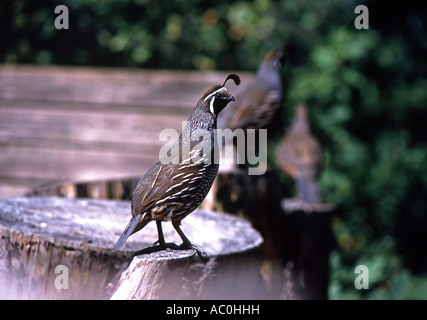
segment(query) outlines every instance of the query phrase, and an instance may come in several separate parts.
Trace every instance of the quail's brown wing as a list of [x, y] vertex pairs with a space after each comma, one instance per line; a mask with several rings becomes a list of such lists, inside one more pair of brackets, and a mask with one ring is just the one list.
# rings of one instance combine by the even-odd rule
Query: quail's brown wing
[[280, 144], [279, 151], [277, 155], [277, 160], [281, 169], [297, 181], [297, 186], [300, 194], [305, 200], [316, 201], [320, 201], [316, 179], [322, 158], [320, 145], [318, 143], [312, 136], [308, 134], [303, 135], [289, 135], [284, 138]]
[[174, 175], [179, 165], [170, 163], [164, 164], [159, 160], [155, 165], [153, 165], [139, 181], [135, 189], [132, 199], [132, 215], [143, 214], [149, 212], [158, 201], [165, 197], [167, 191], [170, 186], [170, 182]]
[[298, 164], [295, 160], [295, 156], [294, 156], [296, 152], [295, 147], [297, 146], [294, 140], [294, 136], [286, 135], [280, 141], [278, 150], [277, 155], [277, 162], [281, 170], [293, 178], [297, 177], [298, 172], [298, 168], [297, 164]]
[[236, 93], [236, 103], [231, 104], [224, 115], [223, 122], [218, 125], [224, 128], [229, 128], [232, 130], [239, 128], [246, 129], [251, 128], [258, 129], [267, 126], [274, 116], [276, 112], [280, 107], [280, 93], [262, 86], [250, 86], [238, 95]]
[[287, 165], [291, 165], [300, 170], [311, 168], [316, 172], [321, 162], [321, 150], [319, 144], [309, 135], [291, 135], [285, 137], [280, 144], [279, 150], [277, 158], [280, 166], [285, 168]]
[[161, 176], [163, 180], [164, 178], [160, 173], [164, 173], [166, 178], [171, 175], [174, 169], [172, 164], [163, 164], [159, 161], [148, 170], [142, 178], [138, 182], [133, 195], [131, 204], [132, 208], [132, 218], [126, 227], [115, 246], [115, 250], [119, 249], [127, 239], [131, 235], [140, 230], [153, 220], [152, 211], [161, 210], [161, 207], [156, 208], [156, 204], [165, 193], [163, 189], [167, 189], [167, 183], [163, 183], [159, 182]]
[[302, 168], [311, 168], [315, 171], [318, 167], [320, 162], [321, 155], [320, 154], [320, 148], [317, 142], [309, 135], [300, 136], [296, 137], [295, 142], [292, 144], [294, 149], [294, 161]]

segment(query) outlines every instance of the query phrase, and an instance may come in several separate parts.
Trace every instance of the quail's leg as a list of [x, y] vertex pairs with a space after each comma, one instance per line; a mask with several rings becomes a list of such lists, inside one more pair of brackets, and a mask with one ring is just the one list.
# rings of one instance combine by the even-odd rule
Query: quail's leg
[[163, 232], [161, 224], [161, 221], [156, 221], [156, 223], [158, 234], [158, 239], [157, 241], [153, 243], [153, 247], [154, 246], [158, 244], [158, 245], [163, 246], [165, 245], [165, 241]]
[[152, 247], [145, 248], [136, 252], [135, 255], [136, 256], [143, 254], [148, 254], [154, 252], [160, 251], [168, 248], [171, 249], [176, 250], [195, 249], [200, 259], [205, 262], [208, 260], [206, 253], [201, 250], [196, 246], [192, 245], [191, 243], [179, 227], [179, 221], [173, 222], [172, 223], [175, 229], [183, 240], [183, 242], [180, 246], [174, 243], [166, 243], [161, 225], [161, 221], [156, 221], [156, 223], [158, 234], [158, 241], [155, 242]]
[[189, 240], [185, 235], [180, 228], [180, 221], [172, 221], [172, 224], [174, 228], [177, 232], [183, 241], [183, 243], [179, 246], [179, 249], [195, 249], [200, 259], [204, 261], [208, 260], [207, 255], [206, 253], [196, 246], [191, 244]]
[[152, 245], [155, 246], [158, 244], [158, 246], [160, 249], [164, 249], [168, 248], [177, 250], [181, 249], [180, 246], [179, 246], [174, 243], [166, 243], [163, 232], [161, 224], [161, 221], [156, 221], [156, 223], [158, 234], [158, 240]]

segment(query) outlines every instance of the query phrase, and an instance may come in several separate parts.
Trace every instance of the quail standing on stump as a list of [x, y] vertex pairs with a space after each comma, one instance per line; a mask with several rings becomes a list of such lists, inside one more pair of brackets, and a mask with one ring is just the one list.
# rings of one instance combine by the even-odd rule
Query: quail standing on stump
[[[234, 74], [230, 74], [226, 79], [223, 85], [217, 85], [208, 90], [198, 102], [193, 114], [189, 118], [186, 126], [173, 147], [156, 164], [152, 166], [138, 182], [134, 191], [131, 204], [132, 216], [131, 220], [125, 229], [114, 248], [116, 250], [120, 248], [129, 236], [140, 230], [152, 221], [156, 221], [158, 234], [158, 245], [155, 249], [195, 249], [201, 258], [202, 252], [189, 241], [180, 228], [181, 220], [197, 208], [207, 194], [217, 174], [219, 165], [218, 160], [214, 158], [216, 145], [215, 134], [218, 114], [226, 107], [228, 103], [235, 100], [228, 92], [224, 85], [230, 78], [236, 85], [240, 85], [240, 78]], [[184, 242], [179, 246], [173, 243], [166, 243], [164, 237], [161, 224], [162, 221], [171, 221], [174, 228]], [[175, 157], [173, 157], [174, 151], [178, 152]]]
[[289, 129], [279, 143], [277, 153], [276, 161], [281, 170], [295, 180], [299, 196], [306, 202], [314, 203], [321, 202], [317, 178], [321, 162], [321, 148], [317, 140], [311, 135], [307, 107], [301, 104], [296, 108], [294, 118]]

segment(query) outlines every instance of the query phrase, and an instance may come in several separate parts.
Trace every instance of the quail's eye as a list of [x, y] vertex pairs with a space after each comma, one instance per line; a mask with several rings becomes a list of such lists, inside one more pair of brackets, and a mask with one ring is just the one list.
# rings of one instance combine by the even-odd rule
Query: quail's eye
[[218, 93], [216, 93], [215, 98], [220, 99], [221, 97], [222, 96]]

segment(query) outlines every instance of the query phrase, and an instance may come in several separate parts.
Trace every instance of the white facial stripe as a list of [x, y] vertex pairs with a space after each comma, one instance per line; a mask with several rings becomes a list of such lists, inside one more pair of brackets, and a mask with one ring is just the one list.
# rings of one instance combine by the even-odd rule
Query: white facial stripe
[[225, 92], [227, 91], [225, 87], [222, 87], [217, 90], [213, 92], [204, 98], [204, 101], [207, 101], [209, 98], [222, 91], [226, 91]]
[[210, 111], [213, 115], [214, 113], [215, 115], [214, 110], [214, 104], [215, 98], [214, 96], [210, 102], [210, 107], [209, 105]]

